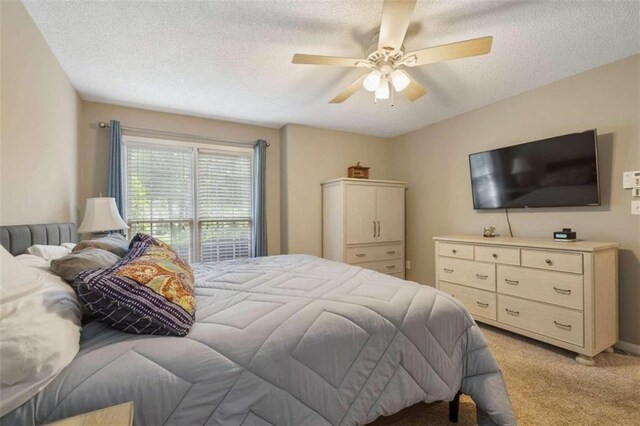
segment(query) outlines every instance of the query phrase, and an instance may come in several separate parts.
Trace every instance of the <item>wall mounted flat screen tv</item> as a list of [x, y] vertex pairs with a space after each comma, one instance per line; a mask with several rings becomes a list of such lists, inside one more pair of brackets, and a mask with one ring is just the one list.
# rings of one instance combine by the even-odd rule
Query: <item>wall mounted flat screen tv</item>
[[583, 206], [600, 205], [600, 198], [597, 153], [597, 136], [596, 129], [584, 132], [565, 135], [469, 155], [473, 199], [474, 209]]

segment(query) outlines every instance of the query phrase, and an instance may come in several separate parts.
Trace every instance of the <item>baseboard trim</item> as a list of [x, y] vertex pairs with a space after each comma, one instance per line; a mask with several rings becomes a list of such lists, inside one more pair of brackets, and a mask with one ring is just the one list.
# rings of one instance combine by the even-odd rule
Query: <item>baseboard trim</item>
[[638, 345], [623, 341], [619, 341], [618, 343], [614, 345], [617, 348], [629, 353], [634, 353], [632, 354], [640, 355], [640, 345]]

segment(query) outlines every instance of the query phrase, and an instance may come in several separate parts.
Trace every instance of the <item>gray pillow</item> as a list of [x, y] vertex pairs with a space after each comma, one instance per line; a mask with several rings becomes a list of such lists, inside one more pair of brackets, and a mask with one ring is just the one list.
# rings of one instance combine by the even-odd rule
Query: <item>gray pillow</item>
[[129, 242], [122, 234], [114, 233], [105, 237], [96, 239], [81, 241], [75, 246], [72, 252], [75, 253], [90, 247], [102, 249], [121, 257], [125, 256], [129, 248]]
[[50, 271], [64, 279], [66, 281], [72, 283], [79, 272], [90, 269], [105, 268], [111, 266], [121, 260], [121, 257], [108, 251], [102, 249], [90, 247], [78, 252], [76, 252], [58, 259], [52, 260], [50, 266]]

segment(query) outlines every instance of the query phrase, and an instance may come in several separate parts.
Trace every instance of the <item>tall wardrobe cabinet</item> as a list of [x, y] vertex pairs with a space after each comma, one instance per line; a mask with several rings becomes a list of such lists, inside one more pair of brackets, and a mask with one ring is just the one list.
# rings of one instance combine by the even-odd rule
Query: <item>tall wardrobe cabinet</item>
[[323, 257], [360, 266], [397, 277], [404, 278], [405, 221], [405, 192], [406, 184], [403, 182], [341, 178], [323, 183]]

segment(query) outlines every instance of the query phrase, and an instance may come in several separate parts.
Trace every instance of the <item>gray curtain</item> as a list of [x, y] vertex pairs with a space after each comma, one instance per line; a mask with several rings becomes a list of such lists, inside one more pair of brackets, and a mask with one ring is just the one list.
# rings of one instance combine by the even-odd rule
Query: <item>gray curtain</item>
[[122, 136], [120, 122], [115, 120], [110, 120], [110, 135], [109, 156], [108, 171], [109, 169], [108, 182], [108, 186], [107, 193], [109, 197], [114, 197], [120, 216], [124, 218], [124, 211], [122, 191], [122, 173], [121, 150], [121, 144]]
[[265, 170], [267, 142], [264, 140], [258, 140], [255, 145], [254, 160], [254, 192], [253, 215], [253, 254], [257, 257], [267, 255], [266, 209], [265, 190]]

